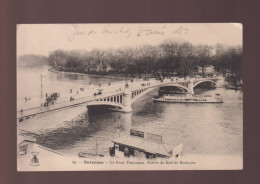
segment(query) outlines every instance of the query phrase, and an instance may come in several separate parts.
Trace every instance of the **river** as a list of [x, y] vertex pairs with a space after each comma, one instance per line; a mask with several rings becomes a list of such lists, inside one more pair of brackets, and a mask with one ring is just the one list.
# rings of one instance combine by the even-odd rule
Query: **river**
[[[184, 154], [214, 155], [238, 155], [242, 157], [243, 151], [243, 93], [240, 91], [229, 90], [222, 88], [218, 88], [211, 90], [196, 89], [194, 93], [201, 94], [209, 94], [220, 93], [224, 99], [224, 103], [220, 104], [185, 104], [153, 103], [152, 98], [158, 93], [156, 89], [139, 98], [132, 106], [133, 112], [129, 113], [112, 112], [92, 113], [88, 112], [85, 105], [69, 109], [58, 111], [36, 119], [18, 124], [18, 129], [24, 131], [23, 135], [34, 137], [39, 144], [56, 150], [70, 156], [75, 156], [82, 151], [95, 152], [96, 148], [96, 142], [98, 142], [98, 150], [101, 154], [107, 152], [113, 138], [119, 126], [120, 134], [128, 134], [129, 129], [133, 127], [147, 131], [155, 132], [163, 136], [163, 141], [170, 144], [177, 144], [182, 142], [184, 145]], [[90, 81], [93, 84], [104, 84], [117, 81], [116, 79], [101, 78], [78, 74], [60, 73], [49, 72], [46, 67], [41, 68], [19, 68], [17, 71], [17, 105], [24, 103], [24, 98], [29, 96], [32, 101], [40, 99], [41, 89], [41, 79], [40, 74], [42, 74], [43, 94], [47, 93], [58, 92], [62, 95], [72, 89], [74, 93], [82, 87], [88, 89]]]

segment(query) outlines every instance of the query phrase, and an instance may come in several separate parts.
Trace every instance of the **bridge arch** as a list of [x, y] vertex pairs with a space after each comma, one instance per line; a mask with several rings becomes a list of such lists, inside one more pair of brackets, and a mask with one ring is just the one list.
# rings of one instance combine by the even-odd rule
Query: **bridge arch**
[[205, 83], [210, 83], [216, 85], [218, 84], [214, 81], [212, 80], [201, 80], [203, 81], [199, 81], [193, 84], [193, 88], [194, 88], [200, 84]]
[[172, 87], [176, 87], [182, 89], [186, 92], [190, 92], [189, 88], [185, 86], [178, 84], [164, 84], [156, 87], [159, 87], [157, 88], [164, 87], [169, 87], [167, 86]]
[[104, 108], [110, 109], [113, 110], [122, 111], [123, 109], [123, 105], [119, 103], [114, 103], [110, 101], [95, 101], [93, 102], [87, 103], [87, 108], [89, 109]]

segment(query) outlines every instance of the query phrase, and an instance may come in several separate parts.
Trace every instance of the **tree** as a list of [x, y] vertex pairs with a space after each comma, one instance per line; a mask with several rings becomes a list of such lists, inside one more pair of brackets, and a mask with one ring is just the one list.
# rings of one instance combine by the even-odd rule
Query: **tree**
[[240, 85], [241, 87], [242, 75], [242, 47], [225, 47], [220, 44], [215, 44], [215, 50], [212, 46], [204, 45], [192, 45], [191, 43], [184, 41], [175, 41], [168, 39], [157, 46], [145, 45], [134, 48], [127, 47], [116, 49], [103, 50], [95, 49], [91, 51], [77, 50], [69, 51], [57, 50], [51, 53], [48, 58], [49, 63], [55, 70], [68, 71], [97, 74], [102, 75], [106, 73], [108, 68], [111, 68], [109, 72], [125, 77], [134, 77], [138, 76], [140, 78], [144, 73], [145, 77], [152, 74], [155, 78], [159, 71], [164, 76], [174, 75], [174, 72], [177, 72], [177, 75], [186, 77], [192, 75], [201, 66], [203, 75], [205, 74], [205, 67], [210, 64], [213, 65], [215, 70], [222, 73], [224, 75], [229, 74], [230, 76], [226, 78], [231, 81], [235, 86]]
[[210, 59], [211, 53], [211, 47], [207, 45], [198, 45], [195, 49], [195, 53], [197, 64], [197, 65], [201, 67], [202, 71], [203, 76], [205, 73], [205, 68], [208, 64]]
[[222, 74], [226, 76], [227, 75], [226, 79], [233, 85], [237, 88], [240, 86], [242, 87], [242, 62], [242, 47], [239, 46], [235, 47], [231, 47], [225, 48], [218, 45], [217, 49], [216, 50], [216, 54], [214, 57], [214, 67], [216, 67], [218, 71], [222, 72]]

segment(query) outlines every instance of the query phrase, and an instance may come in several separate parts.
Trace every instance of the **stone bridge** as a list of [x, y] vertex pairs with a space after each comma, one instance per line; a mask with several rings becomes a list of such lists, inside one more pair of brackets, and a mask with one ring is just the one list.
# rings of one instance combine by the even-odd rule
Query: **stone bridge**
[[97, 99], [91, 102], [87, 103], [87, 108], [91, 108], [94, 106], [110, 106], [110, 110], [111, 109], [118, 111], [125, 112], [130, 112], [132, 111], [131, 104], [139, 98], [148, 92], [156, 88], [167, 86], [172, 86], [183, 89], [187, 93], [194, 94], [194, 88], [200, 84], [203, 83], [210, 83], [216, 85], [217, 85], [217, 80], [220, 80], [217, 78], [202, 78], [200, 79], [191, 79], [187, 80], [177, 79], [173, 79], [161, 81], [156, 80], [150, 81], [143, 81], [140, 86], [136, 86], [133, 84], [129, 83], [125, 89], [121, 92], [117, 94], [109, 96], [97, 98]]
[[132, 112], [131, 104], [139, 98], [148, 92], [152, 90], [160, 87], [169, 86], [173, 86], [185, 90], [185, 92], [193, 94], [194, 92], [194, 87], [202, 83], [208, 82], [216, 85], [219, 78], [207, 78], [193, 79], [175, 78], [170, 79], [166, 79], [162, 81], [153, 79], [146, 81], [143, 80], [122, 82], [123, 83], [119, 85], [115, 85], [111, 84], [109, 86], [105, 86], [102, 94], [92, 96], [94, 94], [85, 97], [76, 99], [72, 101], [65, 101], [57, 103], [47, 108], [39, 107], [33, 107], [17, 111], [17, 118], [18, 122], [30, 119], [39, 115], [43, 115], [51, 111], [60, 110], [64, 108], [69, 108], [74, 107], [78, 105], [86, 104], [87, 108], [91, 109], [92, 108], [104, 106], [117, 111], [126, 112]]

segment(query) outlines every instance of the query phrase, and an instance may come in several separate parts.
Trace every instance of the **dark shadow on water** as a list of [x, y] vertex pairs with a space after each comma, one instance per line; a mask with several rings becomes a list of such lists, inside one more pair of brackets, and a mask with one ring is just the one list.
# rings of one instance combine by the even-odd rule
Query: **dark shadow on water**
[[[82, 114], [79, 118], [69, 121], [64, 122], [62, 126], [55, 129], [50, 129], [43, 132], [39, 134], [23, 133], [22, 135], [28, 136], [36, 138], [36, 142], [41, 145], [45, 146], [52, 149], [58, 149], [71, 148], [76, 142], [81, 141], [90, 137], [93, 137], [97, 135], [97, 133], [102, 132], [116, 133], [117, 128], [124, 132], [128, 130], [131, 125], [131, 118], [132, 114], [130, 113], [113, 112], [105, 111], [98, 111], [94, 112], [89, 112]], [[103, 134], [98, 134], [101, 135]]]

